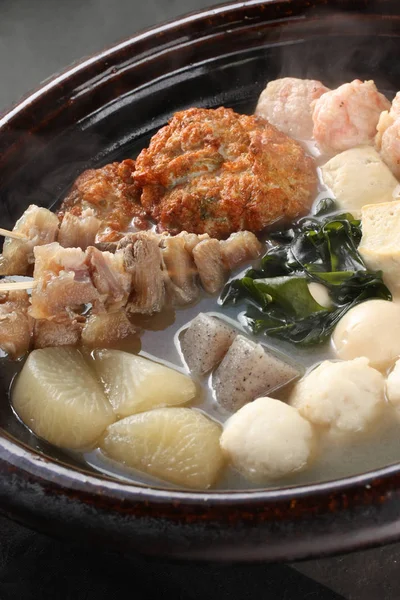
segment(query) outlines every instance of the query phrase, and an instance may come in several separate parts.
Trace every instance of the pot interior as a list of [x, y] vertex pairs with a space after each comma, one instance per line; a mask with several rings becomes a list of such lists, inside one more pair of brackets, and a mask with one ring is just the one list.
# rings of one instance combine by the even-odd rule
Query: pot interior
[[[0, 198], [3, 227], [10, 228], [30, 203], [51, 207], [57, 204], [80, 172], [116, 160], [136, 156], [156, 130], [168, 121], [174, 112], [193, 106], [206, 107], [227, 106], [239, 112], [251, 113], [267, 81], [285, 76], [319, 79], [330, 88], [354, 79], [373, 79], [381, 91], [391, 98], [397, 90], [400, 79], [400, 62], [396, 60], [399, 40], [400, 24], [398, 19], [381, 20], [379, 16], [323, 13], [284, 19], [279, 23], [261, 17], [232, 23], [232, 29], [214, 21], [209, 29], [183, 26], [171, 35], [174, 39], [170, 41], [156, 33], [137, 44], [129, 44], [108, 56], [99, 57], [94, 65], [83, 66], [79, 76], [71, 74], [22, 108], [0, 131], [0, 147], [4, 150], [0, 163]], [[92, 470], [79, 459], [38, 439], [21, 424], [10, 407], [8, 391], [19, 365], [0, 359], [0, 427], [5, 435], [54, 461], [60, 461], [74, 469]]]

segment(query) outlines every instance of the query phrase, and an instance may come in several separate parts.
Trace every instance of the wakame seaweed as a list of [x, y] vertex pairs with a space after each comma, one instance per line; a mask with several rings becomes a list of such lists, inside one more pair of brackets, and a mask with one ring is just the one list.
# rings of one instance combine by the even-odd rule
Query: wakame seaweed
[[[357, 249], [361, 239], [361, 222], [348, 213], [337, 213], [334, 200], [324, 198], [318, 205], [313, 215], [298, 220], [291, 229], [275, 233], [269, 237], [275, 243], [262, 259], [259, 267], [248, 270], [242, 278], [231, 280], [222, 292], [220, 300], [221, 304], [247, 302], [246, 321], [254, 333], [264, 332], [270, 336], [282, 339], [300, 345], [309, 346], [323, 343], [328, 339], [337, 323], [347, 311], [359, 303], [372, 298], [392, 300], [390, 292], [382, 280], [382, 272], [369, 271]], [[331, 308], [322, 307], [309, 292], [309, 282], [321, 283], [327, 289], [331, 302]]]

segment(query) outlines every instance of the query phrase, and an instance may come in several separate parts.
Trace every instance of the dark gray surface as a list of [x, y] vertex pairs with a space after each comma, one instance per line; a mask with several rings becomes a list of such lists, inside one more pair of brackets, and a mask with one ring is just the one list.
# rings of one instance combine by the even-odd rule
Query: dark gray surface
[[[349, 600], [393, 600], [400, 597], [400, 544], [334, 558], [306, 562], [295, 565], [221, 566], [168, 565], [161, 561], [148, 561], [135, 557], [121, 557], [98, 548], [87, 549], [55, 540], [0, 518], [0, 600], [69, 600], [117, 598], [127, 594], [145, 599], [161, 595], [178, 599], [218, 599], [331, 600], [342, 598]], [[77, 60], [132, 34], [142, 28], [209, 5], [210, 0], [37, 0], [0, 0], [0, 111], [51, 75]]]
[[282, 600], [339, 600], [343, 597], [286, 565], [231, 566], [195, 565], [180, 565], [129, 556], [119, 556], [105, 550], [83, 548], [72, 544], [60, 543], [46, 536], [36, 534], [0, 518], [0, 534], [3, 540], [0, 558], [0, 599], [5, 600], [110, 600], [124, 597], [145, 600], [162, 598], [168, 600]]
[[0, 112], [48, 77], [83, 57], [88, 56], [122, 39], [129, 37], [139, 30], [172, 19], [181, 14], [222, 3], [209, 0], [36, 0], [0, 0]]
[[395, 544], [377, 549], [372, 549], [347, 555], [299, 563], [295, 566], [296, 570], [308, 576], [314, 580], [326, 586], [348, 600], [397, 600], [400, 596], [400, 544]]

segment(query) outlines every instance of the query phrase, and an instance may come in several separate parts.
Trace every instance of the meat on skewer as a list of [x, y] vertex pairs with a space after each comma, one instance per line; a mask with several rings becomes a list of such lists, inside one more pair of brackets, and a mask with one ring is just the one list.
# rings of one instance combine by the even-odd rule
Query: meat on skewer
[[117, 312], [92, 314], [86, 321], [82, 331], [81, 341], [84, 346], [92, 348], [102, 348], [107, 347], [116, 342], [136, 333], [137, 329], [132, 323], [123, 309]]
[[34, 247], [47, 244], [54, 242], [57, 238], [59, 222], [57, 216], [47, 209], [39, 207], [35, 205], [30, 205], [19, 220], [15, 224], [13, 231], [14, 236], [5, 238], [2, 254], [0, 256], [0, 275], [27, 275], [34, 261]]
[[[64, 248], [56, 242], [34, 248], [35, 265], [33, 283], [23, 284], [32, 288], [31, 296], [25, 291], [20, 293], [24, 296], [24, 322], [26, 326], [20, 342], [12, 349], [7, 319], [0, 320], [0, 347], [14, 356], [21, 354], [31, 346], [60, 345], [83, 342], [95, 347], [97, 340], [118, 339], [132, 333], [133, 327], [126, 315], [131, 313], [148, 314], [159, 312], [167, 305], [180, 305], [194, 301], [200, 293], [196, 280], [206, 281], [208, 290], [218, 291], [225, 281], [220, 274], [238, 266], [245, 260], [259, 256], [261, 245], [253, 234], [241, 232], [222, 242], [203, 236], [196, 236], [197, 240], [190, 234], [173, 237], [148, 231], [130, 234], [121, 240], [114, 254], [91, 247], [84, 251], [79, 248]], [[209, 252], [194, 252], [207, 242], [218, 244], [220, 251], [211, 256]], [[16, 311], [4, 300], [3, 314]], [[237, 251], [241, 238], [246, 246], [246, 250]], [[91, 316], [87, 320], [85, 309], [91, 305]], [[8, 283], [10, 289], [14, 286]]]
[[0, 228], [0, 235], [6, 236], [0, 261], [0, 275], [26, 275], [32, 273], [33, 250], [35, 246], [48, 244], [57, 241], [64, 247], [77, 247], [83, 250], [90, 246], [106, 244], [119, 241], [130, 228], [142, 230], [150, 227], [140, 203], [140, 189], [133, 179], [133, 173], [135, 169], [135, 162], [129, 158], [119, 163], [115, 162], [98, 169], [91, 169], [83, 172], [77, 179], [56, 214], [45, 208], [31, 205], [17, 222], [11, 232]]
[[78, 315], [83, 305], [92, 304], [96, 311], [100, 305], [100, 295], [92, 280], [85, 252], [78, 248], [63, 248], [55, 242], [46, 246], [36, 247], [34, 251], [35, 257], [34, 279], [36, 284], [32, 289], [31, 302], [29, 313], [34, 319], [44, 319], [62, 322], [77, 311]]
[[12, 231], [0, 229], [0, 234], [5, 236], [3, 252], [0, 256], [0, 275], [28, 275], [32, 273], [34, 258], [34, 247], [46, 245], [57, 241], [62, 246], [66, 248], [78, 248], [85, 250], [96, 243], [96, 236], [102, 223], [95, 215], [94, 210], [89, 208], [83, 210], [79, 216], [69, 213], [65, 214], [61, 226], [56, 215], [48, 209], [34, 205], [30, 205], [17, 222]]
[[[199, 294], [194, 278], [195, 269], [205, 290], [212, 293], [219, 291], [225, 282], [228, 271], [228, 263], [224, 256], [229, 256], [229, 268], [234, 268], [250, 257], [254, 258], [259, 255], [261, 246], [256, 237], [245, 231], [223, 242], [213, 239], [203, 239], [196, 244], [191, 240], [192, 252], [180, 247], [178, 261], [172, 258], [171, 245], [178, 241], [174, 237], [149, 231], [129, 234], [120, 241], [114, 254], [91, 247], [84, 252], [77, 248], [63, 248], [56, 243], [36, 248], [34, 278], [37, 282], [32, 292], [30, 315], [34, 318], [58, 319], [88, 303], [92, 304], [94, 312], [115, 312], [125, 306], [127, 313], [150, 314], [160, 312], [166, 304], [175, 304], [178, 295], [180, 305], [186, 296], [186, 303], [192, 302]], [[237, 252], [238, 236], [242, 237], [249, 247], [245, 252]], [[248, 244], [249, 235], [254, 238], [252, 246]], [[201, 250], [207, 245], [211, 250]], [[179, 241], [185, 238], [181, 235]], [[229, 251], [231, 243], [233, 250]]]
[[0, 293], [0, 348], [5, 352], [12, 357], [18, 357], [25, 353], [29, 348], [33, 330], [34, 320], [28, 315], [29, 303], [29, 296], [25, 290], [13, 290]]
[[66, 213], [60, 225], [60, 229], [58, 235], [58, 241], [62, 247], [78, 247], [85, 251], [87, 247], [94, 245], [96, 241], [96, 236], [101, 226], [101, 221], [96, 215], [94, 210], [90, 208], [87, 208], [78, 216], [71, 213]]
[[34, 321], [32, 344], [34, 348], [40, 348], [69, 345], [74, 346], [79, 344], [85, 323], [85, 318], [80, 320], [71, 318], [67, 318], [63, 321], [39, 320]]
[[181, 305], [186, 305], [191, 303], [197, 299], [199, 295], [199, 289], [197, 285], [197, 271], [192, 252], [187, 249], [184, 236], [164, 236], [161, 241], [163, 269], [168, 272], [169, 277], [166, 283], [166, 288], [167, 294], [171, 297], [174, 304]]
[[139, 232], [141, 233], [132, 234], [125, 236], [118, 245], [116, 254], [122, 253], [126, 271], [131, 274], [132, 292], [128, 302], [127, 309], [129, 313], [148, 314], [160, 312], [166, 303], [165, 284], [167, 273], [163, 271], [160, 244], [160, 236], [152, 232]]

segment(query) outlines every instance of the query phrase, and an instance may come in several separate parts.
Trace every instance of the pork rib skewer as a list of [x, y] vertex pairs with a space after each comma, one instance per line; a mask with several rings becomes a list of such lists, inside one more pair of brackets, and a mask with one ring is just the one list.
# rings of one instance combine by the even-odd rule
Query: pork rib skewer
[[[77, 343], [86, 336], [95, 344], [99, 329], [117, 337], [126, 335], [134, 329], [126, 314], [150, 314], [159, 312], [167, 305], [183, 305], [196, 301], [200, 292], [197, 283], [198, 278], [205, 290], [214, 293], [221, 289], [229, 270], [259, 255], [262, 246], [253, 233], [241, 232], [222, 242], [204, 236], [184, 233], [174, 236], [159, 234], [150, 231], [126, 235], [118, 245], [115, 254], [89, 246], [85, 252], [79, 248], [64, 248], [56, 242], [34, 247], [34, 280], [21, 282], [4, 282], [0, 284], [0, 306], [4, 318], [0, 315], [0, 347], [10, 353], [10, 347], [18, 348], [20, 353], [24, 346], [10, 341], [10, 324], [7, 320], [7, 305], [14, 316], [20, 310], [33, 337], [33, 347]], [[8, 298], [18, 293], [26, 295], [24, 309], [13, 310]], [[91, 315], [88, 321], [82, 313], [82, 308], [91, 304]], [[23, 290], [32, 289], [31, 297]], [[213, 253], [215, 244], [219, 244], [218, 251]], [[86, 329], [90, 323], [90, 336]], [[196, 248], [205, 250], [196, 253]], [[1, 292], [4, 297], [1, 305]], [[28, 337], [25, 331], [24, 340]]]
[[[26, 275], [32, 272], [34, 257], [33, 251], [36, 246], [45, 245], [57, 241], [64, 247], [77, 247], [83, 250], [92, 245], [101, 247], [110, 245], [103, 242], [96, 243], [96, 236], [102, 223], [94, 214], [93, 209], [86, 209], [78, 216], [66, 212], [61, 225], [56, 215], [49, 210], [31, 204], [16, 224], [12, 231], [0, 227], [0, 235], [5, 237], [3, 252], [0, 256], [0, 275], [10, 276], [15, 275]], [[116, 246], [116, 242], [111, 245]]]
[[84, 250], [91, 245], [95, 245], [96, 235], [101, 225], [101, 221], [95, 216], [93, 209], [86, 209], [78, 216], [68, 213], [64, 217], [61, 226], [56, 215], [46, 208], [41, 208], [35, 205], [30, 205], [16, 224], [13, 230], [0, 229], [0, 235], [5, 236], [3, 252], [0, 256], [0, 275], [29, 275], [32, 271], [34, 260], [34, 247], [44, 245], [57, 241], [64, 247], [78, 247]]
[[[90, 246], [111, 246], [116, 247], [116, 243], [96, 242], [96, 236], [102, 223], [94, 214], [93, 210], [88, 208], [81, 212], [79, 216], [67, 212], [60, 226], [57, 216], [49, 210], [31, 204], [16, 224], [14, 230], [0, 229], [0, 235], [5, 237], [3, 252], [0, 256], [0, 275], [27, 275], [32, 271], [34, 259], [34, 247], [44, 245], [57, 241], [64, 247], [77, 247], [83, 250]], [[121, 231], [120, 237], [124, 236]]]
[[3, 251], [0, 257], [0, 275], [12, 276], [13, 275], [27, 275], [32, 267], [34, 260], [34, 247], [54, 242], [58, 234], [59, 225], [59, 221], [56, 215], [47, 209], [39, 207], [31, 204], [18, 221], [17, 221], [11, 234], [6, 236], [3, 246]]
[[6, 237], [0, 261], [0, 275], [26, 275], [32, 273], [33, 255], [33, 248], [38, 245], [43, 245], [57, 241], [64, 247], [79, 247], [85, 250], [88, 246], [103, 245], [119, 241], [128, 230], [133, 227], [138, 230], [148, 229], [150, 225], [140, 202], [141, 189], [134, 181], [135, 162], [129, 158], [121, 162], [110, 163], [101, 168], [84, 171], [75, 181], [57, 213], [52, 213], [49, 209], [31, 205], [17, 222], [12, 231], [0, 230], [0, 234]]

